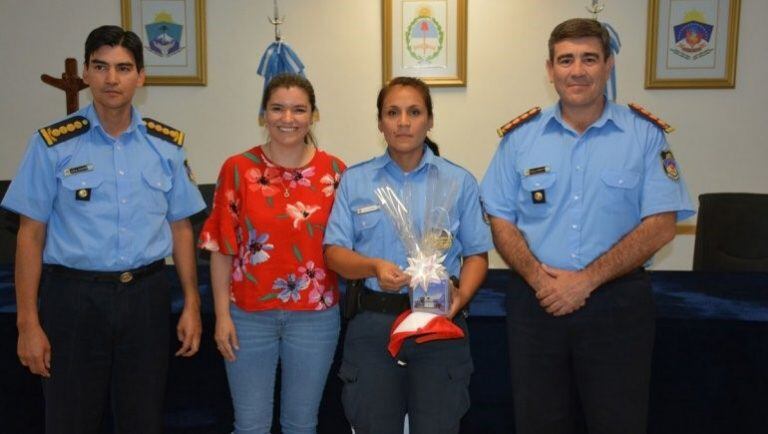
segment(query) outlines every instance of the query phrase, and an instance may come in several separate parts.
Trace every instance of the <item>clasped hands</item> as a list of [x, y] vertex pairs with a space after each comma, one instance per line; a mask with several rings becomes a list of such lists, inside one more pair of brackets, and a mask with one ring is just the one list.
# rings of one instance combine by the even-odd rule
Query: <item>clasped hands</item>
[[572, 313], [586, 305], [586, 300], [596, 287], [592, 278], [586, 270], [572, 271], [541, 264], [531, 284], [541, 307], [548, 313], [554, 316], [562, 316]]
[[[386, 292], [397, 293], [402, 287], [410, 284], [411, 276], [403, 271], [399, 266], [391, 262], [381, 259], [376, 262], [375, 270], [377, 280], [381, 289]], [[446, 316], [451, 320], [463, 308], [466, 303], [463, 299], [460, 290], [451, 283], [452, 301], [450, 310]]]

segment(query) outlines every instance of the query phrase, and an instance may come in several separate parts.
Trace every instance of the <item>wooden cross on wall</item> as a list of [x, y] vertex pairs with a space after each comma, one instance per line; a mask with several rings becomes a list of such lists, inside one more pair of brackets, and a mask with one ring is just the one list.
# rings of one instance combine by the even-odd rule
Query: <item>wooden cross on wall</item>
[[73, 58], [67, 58], [65, 61], [65, 70], [60, 79], [55, 78], [46, 74], [41, 74], [41, 80], [45, 83], [65, 91], [66, 97], [66, 106], [67, 114], [71, 114], [79, 109], [79, 100], [78, 95], [80, 90], [89, 87], [78, 75], [77, 68], [77, 61]]

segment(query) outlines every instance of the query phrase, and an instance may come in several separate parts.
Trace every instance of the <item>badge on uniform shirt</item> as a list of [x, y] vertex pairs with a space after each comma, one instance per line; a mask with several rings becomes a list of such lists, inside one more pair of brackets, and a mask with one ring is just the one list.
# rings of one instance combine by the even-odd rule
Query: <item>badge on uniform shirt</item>
[[354, 210], [357, 215], [367, 214], [368, 213], [379, 210], [381, 206], [374, 204], [372, 205], [364, 206]]
[[65, 169], [63, 173], [65, 177], [85, 172], [93, 171], [95, 165], [91, 164], [85, 164], [83, 165], [82, 165]]
[[82, 188], [75, 191], [75, 199], [79, 201], [90, 201], [91, 195], [91, 188]]
[[662, 163], [663, 168], [667, 176], [671, 179], [677, 181], [680, 177], [676, 161], [671, 150], [666, 150], [661, 152], [660, 156]]
[[550, 171], [550, 167], [548, 166], [539, 166], [541, 167], [537, 167], [526, 169], [524, 170], [524, 174], [525, 176], [529, 176], [539, 174], [546, 173]]
[[440, 252], [445, 252], [451, 248], [452, 242], [452, 235], [447, 229], [443, 228], [433, 228], [430, 232], [425, 235], [425, 244]]
[[545, 190], [541, 189], [543, 190], [536, 190], [531, 192], [532, 200], [534, 204], [539, 204], [546, 203], [546, 197]]

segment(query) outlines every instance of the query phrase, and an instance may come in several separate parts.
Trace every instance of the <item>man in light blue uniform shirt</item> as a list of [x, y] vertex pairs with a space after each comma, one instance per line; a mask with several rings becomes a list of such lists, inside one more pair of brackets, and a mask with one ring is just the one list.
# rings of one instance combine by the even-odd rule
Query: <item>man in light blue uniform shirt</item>
[[111, 395], [114, 424], [118, 433], [161, 433], [168, 345], [170, 288], [163, 271], [164, 258], [173, 255], [186, 300], [177, 329], [181, 347], [176, 355], [191, 356], [198, 350], [201, 330], [192, 227], [187, 218], [206, 207], [187, 167], [182, 144], [184, 134], [156, 121], [144, 120], [131, 103], [135, 89], [144, 83], [142, 45], [138, 36], [117, 26], [101, 26], [90, 33], [85, 44], [84, 80], [92, 88], [93, 104], [54, 124], [41, 129], [31, 139], [19, 169], [1, 205], [21, 215], [15, 271], [19, 333], [18, 354], [22, 364], [42, 377], [46, 406], [46, 433], [100, 433], [107, 396]]
[[542, 111], [534, 109], [509, 124], [480, 187], [485, 210], [489, 214], [496, 249], [516, 273], [507, 300], [508, 335], [517, 433], [575, 433], [572, 397], [578, 394], [589, 433], [640, 433], [646, 431], [647, 403], [655, 319], [650, 282], [642, 268], [655, 252], [674, 238], [676, 222], [694, 214], [684, 182], [662, 131], [663, 122], [653, 122], [639, 113], [606, 100], [603, 91], [613, 64], [607, 31], [594, 19], [572, 19], [558, 25], [550, 36], [547, 70], [561, 101]]

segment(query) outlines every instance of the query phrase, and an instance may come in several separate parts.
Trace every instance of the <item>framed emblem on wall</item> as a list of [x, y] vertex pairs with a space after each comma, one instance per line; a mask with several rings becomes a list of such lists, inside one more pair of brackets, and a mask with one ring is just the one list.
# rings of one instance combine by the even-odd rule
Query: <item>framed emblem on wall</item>
[[121, 0], [122, 20], [123, 28], [131, 30], [141, 37], [144, 47], [144, 57], [146, 77], [146, 84], [155, 85], [206, 85], [205, 7], [205, 0]]
[[645, 88], [733, 88], [735, 84], [737, 51], [739, 26], [740, 0], [649, 0], [645, 84]]
[[383, 80], [385, 84], [395, 76], [408, 76], [419, 77], [431, 86], [466, 86], [467, 20], [467, 0], [383, 0], [383, 28], [382, 32], [383, 44]]

